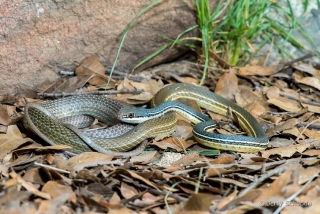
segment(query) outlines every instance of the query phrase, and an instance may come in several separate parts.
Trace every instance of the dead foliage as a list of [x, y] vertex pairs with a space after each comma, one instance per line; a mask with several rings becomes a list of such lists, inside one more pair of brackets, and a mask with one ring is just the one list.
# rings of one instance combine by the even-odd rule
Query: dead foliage
[[[181, 116], [174, 135], [163, 139], [153, 139], [148, 149], [138, 156], [126, 159], [121, 159], [94, 152], [88, 152], [72, 157], [66, 156], [63, 152], [69, 146], [45, 146], [42, 140], [26, 132], [19, 122], [22, 116], [25, 103], [22, 98], [1, 96], [0, 115], [0, 213], [223, 213], [245, 213], [250, 211], [260, 213], [316, 213], [320, 208], [320, 181], [318, 177], [320, 170], [320, 131], [320, 121], [318, 117], [320, 110], [320, 77], [319, 70], [308, 64], [300, 62], [262, 66], [258, 63], [241, 68], [231, 67], [227, 70], [219, 70], [223, 74], [219, 76], [217, 70], [210, 70], [205, 85], [216, 93], [235, 102], [240, 106], [246, 109], [260, 121], [269, 137], [270, 142], [267, 150], [252, 154], [219, 151], [202, 147], [192, 137], [192, 125]], [[79, 93], [104, 93], [113, 98], [133, 104], [146, 104], [164, 84], [162, 80], [172, 83], [176, 82], [197, 83], [201, 74], [195, 65], [184, 62], [168, 64], [153, 69], [139, 75], [125, 75], [116, 72], [108, 87], [105, 86], [109, 76], [104, 73], [105, 69], [94, 57], [86, 57], [76, 71], [76, 76], [61, 79], [54, 83], [45, 83], [35, 91], [40, 95], [54, 97]], [[244, 134], [226, 118], [207, 112], [219, 124], [218, 133], [227, 134]], [[26, 96], [30, 102], [39, 102], [43, 101], [32, 93]], [[104, 126], [95, 121], [94, 126]]]

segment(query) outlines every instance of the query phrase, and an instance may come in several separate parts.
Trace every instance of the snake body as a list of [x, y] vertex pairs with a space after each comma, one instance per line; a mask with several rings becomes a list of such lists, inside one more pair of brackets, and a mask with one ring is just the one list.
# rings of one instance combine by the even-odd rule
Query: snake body
[[[108, 154], [112, 151], [122, 152], [127, 151], [138, 145], [145, 139], [153, 137], [162, 137], [173, 132], [177, 120], [174, 113], [166, 115], [163, 117], [157, 118], [138, 125], [126, 133], [118, 137], [109, 139], [88, 137], [75, 127], [65, 124], [61, 124], [57, 119], [74, 115], [80, 115], [84, 114], [94, 117], [107, 124], [112, 125], [119, 122], [117, 116], [117, 112], [124, 107], [129, 107], [125, 103], [108, 98], [96, 95], [79, 95], [68, 97], [50, 101], [46, 101], [39, 104], [30, 103], [25, 106], [25, 118], [24, 120], [25, 126], [42, 138], [51, 145], [60, 145], [58, 144], [68, 145], [72, 147], [69, 151], [70, 154], [77, 154], [82, 152], [95, 150], [102, 153]], [[131, 156], [140, 152], [141, 149], [132, 153], [114, 153], [118, 156]]]
[[[148, 118], [154, 118], [154, 115], [163, 115], [172, 110], [181, 114], [196, 124], [193, 129], [193, 133], [198, 142], [206, 146], [219, 149], [243, 152], [254, 152], [264, 150], [268, 144], [268, 137], [257, 120], [248, 112], [244, 109], [220, 96], [209, 91], [201, 87], [194, 85], [179, 83], [181, 84], [172, 84], [160, 90], [152, 100], [151, 105], [156, 108], [148, 110], [144, 110], [133, 108], [123, 108], [120, 112], [121, 119], [128, 122], [140, 119], [142, 121]], [[208, 132], [207, 130], [215, 126], [214, 122], [204, 116], [199, 116], [195, 111], [174, 102], [165, 102], [171, 100], [176, 100], [181, 98], [185, 98], [193, 100], [197, 102], [199, 106], [213, 112], [224, 116], [228, 116], [235, 121], [247, 132], [249, 136], [228, 135], [216, 134]]]
[[[110, 150], [121, 152], [130, 150], [139, 144], [145, 139], [155, 137], [162, 137], [172, 133], [177, 120], [175, 114], [171, 111], [163, 113], [161, 117], [151, 119], [141, 123], [123, 135], [115, 138], [105, 139], [89, 137], [85, 135], [75, 127], [58, 122], [58, 118], [84, 114], [92, 116], [107, 124], [113, 124], [118, 122], [117, 113], [120, 109], [128, 109], [129, 106], [124, 103], [100, 96], [96, 95], [79, 95], [50, 101], [46, 101], [39, 104], [28, 104], [25, 108], [25, 125], [51, 145], [59, 144], [70, 145], [72, 154], [95, 150], [104, 153], [110, 153]], [[198, 123], [193, 130], [195, 138], [201, 143], [208, 146], [221, 149], [248, 152], [252, 152], [265, 149], [268, 143], [268, 138], [258, 122], [252, 115], [242, 108], [231, 102], [201, 87], [193, 85], [180, 83], [182, 84], [173, 84], [163, 88], [157, 93], [151, 101], [151, 107], [156, 107], [161, 105], [160, 110], [166, 109], [167, 101], [174, 100], [181, 98], [187, 98], [197, 101], [200, 106], [216, 113], [227, 116], [229, 108], [232, 111], [231, 118], [239, 123], [242, 128], [247, 131], [249, 136], [231, 136], [215, 134], [205, 131], [213, 125], [212, 121], [208, 120], [208, 116], [202, 116], [193, 123]], [[181, 113], [187, 116], [193, 112], [189, 109], [180, 105], [175, 109], [182, 109]], [[136, 153], [117, 153], [120, 156], [130, 156]], [[130, 113], [127, 117], [132, 117]], [[124, 117], [123, 113], [120, 118]]]

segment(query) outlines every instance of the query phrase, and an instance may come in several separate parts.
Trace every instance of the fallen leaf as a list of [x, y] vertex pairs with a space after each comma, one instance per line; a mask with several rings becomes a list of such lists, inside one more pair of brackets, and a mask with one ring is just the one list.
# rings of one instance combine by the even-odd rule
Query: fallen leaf
[[298, 83], [310, 86], [318, 90], [320, 90], [320, 82], [319, 78], [313, 77], [304, 77], [301, 79], [295, 79], [295, 82]]
[[16, 111], [16, 107], [14, 106], [0, 104], [0, 124], [8, 126], [9, 125], [16, 123], [18, 120], [22, 118], [22, 115], [20, 114]]
[[1, 148], [0, 155], [0, 160], [2, 160], [8, 153], [21, 146], [27, 144], [34, 143], [34, 141], [32, 139], [28, 138], [23, 138], [21, 133], [16, 125], [10, 125], [9, 127], [8, 125], [7, 133], [5, 134], [0, 134], [0, 144]]
[[130, 162], [135, 163], [135, 162], [139, 162], [145, 164], [151, 163], [157, 160], [161, 157], [161, 155], [158, 151], [154, 150], [156, 151], [145, 151], [138, 155], [134, 156], [130, 158]]
[[95, 58], [91, 56], [88, 56], [84, 58], [78, 68], [75, 70], [75, 74], [78, 75], [86, 75], [93, 76], [89, 81], [90, 84], [93, 85], [101, 85], [106, 83], [109, 77], [106, 75], [105, 74], [105, 70], [106, 70], [102, 64]]
[[85, 167], [89, 167], [106, 164], [110, 163], [114, 156], [113, 154], [109, 155], [107, 155], [95, 152], [85, 152], [81, 154], [73, 157], [69, 159], [68, 168], [71, 172], [72, 171], [76, 172], [81, 170]]
[[42, 188], [42, 192], [45, 192], [49, 194], [52, 198], [56, 198], [60, 196], [60, 195], [67, 194], [69, 197], [65, 200], [69, 200], [73, 202], [74, 203], [76, 203], [76, 195], [73, 191], [71, 187], [66, 185], [61, 185], [63, 184], [53, 181], [48, 181]]
[[[221, 76], [220, 76], [219, 80], [216, 85], [215, 91], [214, 92], [219, 95], [229, 100], [233, 100], [236, 92], [238, 88], [238, 79], [236, 75], [234, 73], [230, 72], [228, 73], [226, 73]], [[227, 86], [229, 87], [226, 87]]]
[[260, 66], [256, 65], [254, 66], [248, 66], [239, 68], [238, 73], [239, 75], [246, 76], [251, 76], [255, 75], [264, 76], [269, 76], [274, 74], [278, 72], [282, 67], [282, 65], [278, 65], [264, 66]]
[[120, 187], [120, 191], [122, 195], [125, 199], [129, 199], [137, 195], [138, 193], [138, 192], [133, 186], [126, 184], [128, 183], [122, 182]]
[[196, 144], [196, 142], [192, 141], [186, 141], [183, 139], [181, 138], [169, 137], [167, 138], [163, 139], [165, 140], [157, 141], [153, 140], [153, 141], [151, 145], [159, 146], [158, 147], [165, 150], [166, 149], [171, 148], [176, 149], [179, 153], [179, 151], [183, 151], [185, 150], [194, 144]]
[[300, 110], [301, 108], [299, 102], [282, 97], [278, 97], [277, 99], [272, 98], [267, 101], [267, 102], [276, 106], [279, 107], [279, 108], [289, 112], [296, 112]]
[[262, 151], [260, 151], [262, 155], [262, 157], [267, 158], [271, 155], [278, 155], [282, 157], [292, 157], [292, 155], [296, 153], [296, 152], [301, 153], [305, 150], [311, 145], [307, 144], [304, 144], [302, 145], [295, 145], [284, 147], [276, 148], [268, 150]]

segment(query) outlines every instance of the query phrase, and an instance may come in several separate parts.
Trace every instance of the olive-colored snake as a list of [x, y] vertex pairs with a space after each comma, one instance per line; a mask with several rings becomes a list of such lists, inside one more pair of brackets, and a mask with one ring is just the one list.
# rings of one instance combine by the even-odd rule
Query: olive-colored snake
[[[227, 116], [231, 110], [230, 118], [238, 122], [241, 127], [247, 132], [249, 136], [225, 135], [211, 133], [205, 131], [215, 125], [211, 120], [207, 120], [208, 116], [199, 116], [205, 119], [197, 119], [195, 123], [201, 122], [194, 127], [193, 133], [198, 142], [210, 147], [226, 150], [231, 150], [243, 152], [253, 152], [265, 149], [268, 144], [268, 138], [258, 122], [252, 115], [242, 108], [231, 102], [203, 88], [194, 85], [182, 84], [173, 84], [163, 88], [157, 93], [151, 101], [151, 107], [162, 105], [149, 111], [143, 110], [133, 111], [124, 103], [100, 96], [96, 95], [80, 95], [42, 102], [41, 104], [35, 104], [29, 103], [25, 108], [25, 123], [28, 128], [52, 145], [59, 144], [69, 145], [73, 148], [68, 151], [72, 154], [95, 150], [99, 152], [109, 154], [111, 149], [118, 156], [128, 157], [140, 153], [144, 148], [145, 144], [132, 152], [125, 152], [135, 147], [147, 138], [159, 137], [163, 137], [172, 133], [177, 120], [173, 110], [185, 116], [191, 114], [195, 118], [199, 117], [188, 108], [178, 105], [172, 108], [166, 107], [166, 101], [182, 98], [187, 98], [197, 101], [200, 106], [211, 111], [222, 115]], [[119, 122], [118, 117], [129, 120], [135, 117], [150, 117], [150, 114], [157, 114], [162, 113], [161, 117], [154, 118], [144, 121], [126, 133], [118, 137], [106, 139], [88, 137], [79, 130], [73, 126], [59, 123], [57, 118], [83, 114], [92, 116], [96, 118], [100, 121], [109, 124], [114, 124]], [[167, 112], [163, 109], [170, 109]]]

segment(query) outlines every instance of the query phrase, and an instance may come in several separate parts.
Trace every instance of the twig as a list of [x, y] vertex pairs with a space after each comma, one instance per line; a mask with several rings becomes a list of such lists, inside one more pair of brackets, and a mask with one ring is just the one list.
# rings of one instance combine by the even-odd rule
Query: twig
[[282, 165], [277, 167], [274, 169], [269, 171], [264, 175], [259, 178], [254, 182], [249, 185], [248, 186], [248, 187], [240, 192], [238, 196], [240, 197], [244, 195], [256, 187], [262, 182], [272, 176], [276, 174], [282, 173], [284, 171], [293, 165], [298, 163], [302, 160], [300, 158], [292, 161], [286, 161], [286, 163]]
[[301, 102], [302, 103], [308, 104], [316, 106], [320, 106], [320, 103], [319, 102], [311, 101], [303, 100], [294, 96], [283, 93], [280, 93], [280, 95], [289, 99], [290, 99]]
[[301, 122], [299, 123], [295, 126], [300, 127], [308, 126], [309, 128], [320, 129], [320, 123], [315, 123], [311, 124], [306, 122]]
[[36, 162], [34, 162], [34, 165], [49, 169], [49, 170], [53, 170], [59, 172], [59, 173], [63, 173], [70, 174], [70, 172], [65, 170], [60, 169], [55, 167], [40, 163]]
[[281, 71], [287, 66], [292, 66], [294, 63], [305, 60], [306, 59], [313, 57], [317, 55], [315, 52], [309, 52], [309, 53], [303, 56], [288, 62], [284, 64], [284, 66], [279, 70]]
[[277, 161], [268, 163], [264, 163], [262, 166], [261, 172], [264, 173], [266, 173], [266, 168], [271, 166], [278, 165], [282, 164], [286, 162], [286, 160], [279, 160], [281, 161]]
[[315, 174], [308, 180], [309, 181], [305, 183], [304, 186], [295, 193], [292, 195], [282, 203], [280, 207], [277, 208], [273, 214], [279, 214], [282, 209], [287, 205], [287, 203], [291, 201], [295, 198], [302, 192], [306, 189], [306, 188], [313, 180], [319, 176], [318, 174], [319, 173]]
[[307, 125], [306, 125], [302, 131], [300, 133], [295, 140], [297, 141], [309, 126], [314, 123], [320, 121], [320, 118], [317, 119], [311, 122]]
[[[164, 195], [164, 196], [168, 194], [168, 191], [159, 191], [161, 190], [151, 189], [150, 187], [143, 184], [139, 184], [139, 186], [146, 188], [148, 192], [149, 192], [153, 194], [160, 195]], [[169, 191], [169, 195], [168, 196], [175, 199], [180, 202], [185, 202], [189, 199], [187, 198], [185, 198], [178, 195], [179, 194], [171, 193]]]
[[92, 94], [96, 95], [107, 94], [121, 94], [128, 93], [135, 94], [139, 94], [143, 92], [143, 90], [133, 89], [135, 90], [124, 89], [120, 89], [122, 90], [115, 90], [97, 91], [84, 92], [68, 93], [63, 93], [65, 92], [59, 93], [38, 93], [37, 95], [42, 98], [51, 97], [62, 97], [78, 95], [83, 94]]

